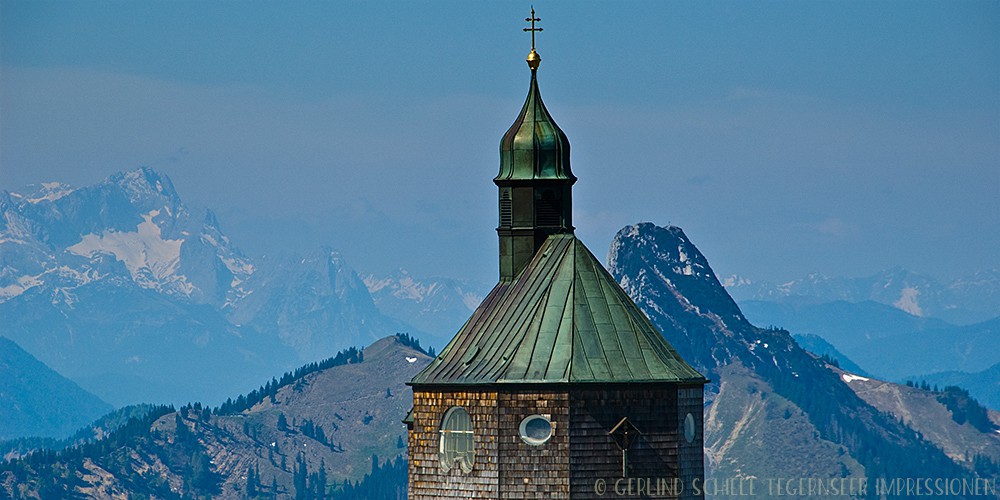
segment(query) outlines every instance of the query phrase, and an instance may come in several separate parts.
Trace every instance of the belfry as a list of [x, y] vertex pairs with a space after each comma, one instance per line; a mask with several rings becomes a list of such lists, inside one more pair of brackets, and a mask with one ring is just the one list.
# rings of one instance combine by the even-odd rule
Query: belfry
[[682, 359], [586, 247], [573, 235], [571, 194], [576, 178], [570, 170], [570, 142], [543, 105], [536, 77], [541, 59], [534, 46], [537, 18], [531, 13], [532, 48], [526, 60], [532, 73], [528, 94], [520, 114], [500, 141], [500, 173], [493, 179], [498, 188], [499, 282], [438, 357], [411, 380], [415, 405], [405, 420], [409, 429], [409, 499], [587, 499], [619, 496], [614, 488], [628, 488], [628, 498], [704, 498], [696, 488], [703, 479], [702, 409], [705, 378]]

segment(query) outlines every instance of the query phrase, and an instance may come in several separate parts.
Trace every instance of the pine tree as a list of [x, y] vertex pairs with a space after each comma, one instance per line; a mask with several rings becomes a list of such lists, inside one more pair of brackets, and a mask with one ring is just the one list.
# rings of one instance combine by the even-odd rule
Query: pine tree
[[326, 497], [327, 474], [326, 473], [325, 459], [321, 458], [320, 468], [317, 474], [317, 499], [325, 499]]
[[307, 500], [311, 496], [308, 487], [308, 468], [303, 455], [300, 453], [296, 459], [293, 472], [293, 483], [295, 490], [295, 496], [296, 500]]
[[248, 498], [252, 498], [257, 496], [258, 492], [257, 483], [257, 478], [255, 474], [255, 470], [253, 468], [249, 468], [247, 472], [247, 478], [246, 493]]
[[191, 438], [191, 432], [187, 427], [179, 412], [178, 414], [175, 414], [176, 435], [175, 440], [178, 443], [184, 443], [188, 442]]

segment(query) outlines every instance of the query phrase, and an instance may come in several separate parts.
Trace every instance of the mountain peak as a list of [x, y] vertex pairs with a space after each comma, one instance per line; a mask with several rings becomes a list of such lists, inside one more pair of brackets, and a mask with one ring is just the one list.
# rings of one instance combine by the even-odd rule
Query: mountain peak
[[717, 366], [739, 360], [746, 366], [774, 365], [777, 369], [786, 369], [785, 363], [780, 363], [775, 353], [787, 350], [793, 342], [787, 333], [759, 329], [750, 324], [716, 277], [707, 260], [686, 236], [681, 228], [674, 226], [661, 227], [651, 223], [642, 223], [625, 227], [616, 234], [609, 251], [608, 270], [659, 329], [664, 336], [683, 358], [704, 374], [714, 373]]
[[169, 177], [149, 167], [143, 166], [135, 169], [114, 174], [107, 179], [108, 183], [117, 186], [122, 189], [133, 203], [150, 197], [163, 198], [179, 204], [180, 199]]
[[365, 361], [373, 361], [383, 359], [393, 359], [400, 362], [414, 363], [417, 361], [409, 361], [409, 359], [417, 358], [421, 365], [429, 362], [431, 358], [425, 352], [406, 342], [398, 334], [384, 337], [374, 342], [364, 349], [364, 357]]
[[[735, 303], [728, 295], [704, 256], [691, 242], [680, 227], [670, 225], [662, 227], [647, 222], [624, 227], [616, 235], [611, 244], [607, 260], [609, 271], [622, 282], [623, 288], [630, 293], [632, 288], [644, 288], [643, 283], [631, 283], [628, 276], [633, 276], [628, 267], [643, 268], [636, 277], [641, 280], [648, 279], [663, 280], [677, 288], [686, 299], [687, 304], [695, 309], [712, 310], [727, 320], [741, 322], [746, 321]], [[644, 276], [645, 269], [653, 269], [655, 276]]]
[[210, 209], [206, 209], [204, 218], [203, 225], [209, 228], [219, 229], [219, 222], [215, 213]]

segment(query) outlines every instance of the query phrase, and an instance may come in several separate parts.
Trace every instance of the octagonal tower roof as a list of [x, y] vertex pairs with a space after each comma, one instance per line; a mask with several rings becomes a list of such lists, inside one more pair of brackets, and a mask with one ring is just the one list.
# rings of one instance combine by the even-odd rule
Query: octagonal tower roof
[[411, 385], [437, 385], [611, 383], [705, 383], [705, 378], [683, 360], [587, 248], [573, 234], [558, 234], [549, 237], [531, 261], [513, 282], [499, 282], [440, 355], [411, 381]]

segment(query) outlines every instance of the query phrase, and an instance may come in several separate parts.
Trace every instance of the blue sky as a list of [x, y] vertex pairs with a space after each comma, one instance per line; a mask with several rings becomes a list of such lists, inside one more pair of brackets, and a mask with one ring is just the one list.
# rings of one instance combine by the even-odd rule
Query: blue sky
[[[303, 252], [329, 243], [360, 269], [381, 272], [403, 266], [419, 274], [441, 274], [490, 282], [496, 278], [495, 189], [499, 139], [520, 110], [530, 75], [523, 60], [531, 42], [522, 29], [529, 4], [508, 2], [36, 2], [1, 0], [0, 5], [0, 189], [16, 190], [27, 184], [53, 180], [79, 185], [94, 183], [117, 171], [148, 165], [170, 175], [186, 202], [215, 209], [225, 230], [249, 253]], [[812, 272], [855, 277], [897, 265], [947, 280], [1000, 263], [1000, 2], [726, 2], [634, 2], [538, 2], [541, 94], [573, 145], [575, 220], [579, 235], [599, 257], [619, 227], [639, 221], [681, 225], [718, 272], [779, 281]]]

